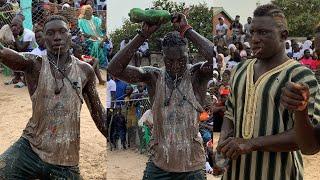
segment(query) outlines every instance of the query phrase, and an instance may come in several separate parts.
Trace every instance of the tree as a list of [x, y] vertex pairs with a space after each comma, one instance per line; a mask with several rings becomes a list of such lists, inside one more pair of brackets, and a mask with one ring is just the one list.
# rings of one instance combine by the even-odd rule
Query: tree
[[297, 0], [276, 0], [272, 1], [272, 3], [280, 7], [284, 12], [287, 18], [289, 30], [289, 35], [292, 36], [297, 36], [306, 37], [312, 35], [315, 27], [319, 22], [320, 18], [319, 10], [320, 8], [320, 1], [318, 0], [303, 0], [305, 1]]
[[[209, 39], [212, 39], [212, 18], [213, 12], [212, 8], [208, 8], [207, 4], [201, 3], [197, 5], [193, 5], [188, 8], [185, 3], [181, 3], [173, 2], [169, 0], [155, 0], [153, 3], [153, 7], [169, 11], [171, 13], [179, 12], [183, 12], [187, 15], [189, 23], [194, 29], [202, 35]], [[114, 48], [116, 51], [119, 50], [119, 45], [122, 40], [126, 37], [133, 38], [136, 34], [136, 30], [142, 25], [132, 23], [128, 20], [125, 20], [123, 26], [119, 29], [117, 29], [110, 35], [115, 46]], [[174, 30], [171, 23], [168, 23], [161, 26], [159, 30], [154, 33], [149, 39], [149, 44], [150, 50], [159, 51], [161, 46], [160, 39], [167, 33]], [[189, 43], [189, 47], [191, 52], [198, 52], [191, 43]]]

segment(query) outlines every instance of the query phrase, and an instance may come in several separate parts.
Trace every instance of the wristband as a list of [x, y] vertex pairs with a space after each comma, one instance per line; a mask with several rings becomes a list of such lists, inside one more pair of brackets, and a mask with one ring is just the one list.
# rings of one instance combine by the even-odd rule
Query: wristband
[[4, 47], [0, 41], [0, 50], [4, 49]]
[[185, 33], [188, 31], [186, 30], [192, 29], [192, 25], [191, 27], [188, 23], [188, 25], [183, 26], [181, 30], [180, 31], [180, 35], [183, 39], [185, 35]]

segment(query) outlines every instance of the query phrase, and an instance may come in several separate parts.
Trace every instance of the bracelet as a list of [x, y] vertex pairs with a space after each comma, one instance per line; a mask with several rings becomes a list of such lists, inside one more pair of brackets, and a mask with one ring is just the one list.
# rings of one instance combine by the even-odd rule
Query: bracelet
[[0, 43], [0, 50], [4, 49], [4, 45], [3, 47], [2, 43]]
[[137, 32], [139, 35], [146, 39], [148, 39], [148, 38], [142, 30], [138, 29]]
[[184, 37], [186, 32], [190, 29], [192, 29], [192, 25], [191, 27], [188, 23], [188, 25], [185, 25], [180, 32], [180, 35], [183, 39]]

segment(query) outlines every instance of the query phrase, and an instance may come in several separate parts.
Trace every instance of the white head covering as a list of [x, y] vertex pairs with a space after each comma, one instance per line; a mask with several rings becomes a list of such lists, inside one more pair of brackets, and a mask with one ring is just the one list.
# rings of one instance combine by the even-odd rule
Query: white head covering
[[248, 48], [250, 48], [250, 46], [249, 42], [244, 42], [243, 44]]
[[234, 44], [230, 44], [228, 47], [229, 50], [231, 50], [231, 48], [235, 50], [237, 49], [235, 45]]
[[302, 50], [311, 49], [312, 43], [312, 41], [308, 40], [306, 40], [302, 46]]

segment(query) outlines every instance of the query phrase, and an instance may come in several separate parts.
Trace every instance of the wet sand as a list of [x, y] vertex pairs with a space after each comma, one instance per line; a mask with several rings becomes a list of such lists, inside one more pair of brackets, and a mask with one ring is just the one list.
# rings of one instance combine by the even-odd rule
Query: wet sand
[[[5, 77], [0, 73], [0, 155], [20, 137], [22, 132], [26, 125], [28, 120], [31, 116], [32, 111], [31, 108], [31, 101], [26, 87], [20, 89], [16, 88], [13, 88], [13, 85], [4, 85], [5, 82], [11, 79], [11, 77]], [[85, 180], [89, 179], [96, 180], [106, 179], [106, 141], [103, 135], [99, 132], [90, 116], [88, 109], [84, 103], [81, 113], [81, 131], [80, 138], [81, 136], [80, 155], [80, 168], [81, 174]], [[97, 85], [97, 87], [102, 103], [105, 104], [105, 86]], [[105, 77], [105, 72], [102, 76]]]

